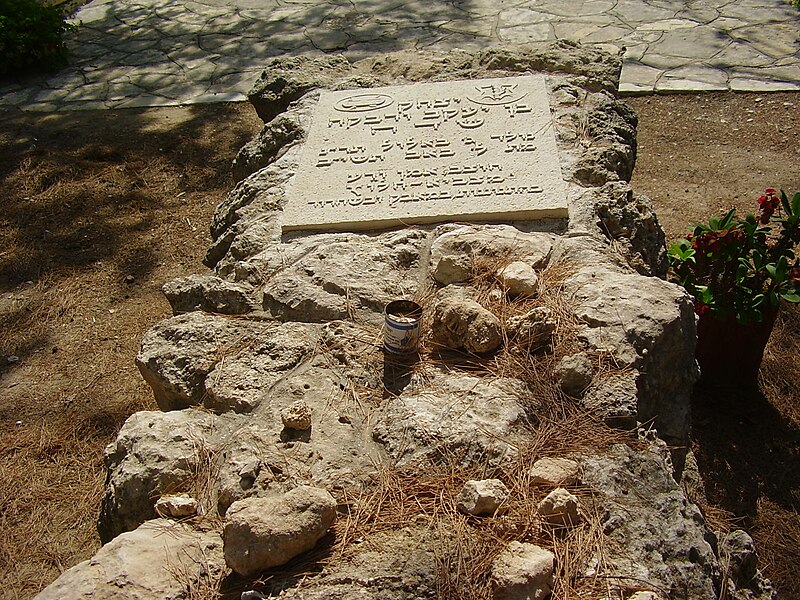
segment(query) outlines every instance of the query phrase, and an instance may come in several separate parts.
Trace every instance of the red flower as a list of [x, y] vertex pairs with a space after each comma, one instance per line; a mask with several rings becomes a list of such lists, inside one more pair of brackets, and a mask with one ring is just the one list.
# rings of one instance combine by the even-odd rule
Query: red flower
[[778, 209], [780, 202], [775, 189], [771, 188], [767, 188], [764, 195], [758, 198], [759, 210], [760, 214], [759, 219], [761, 224], [767, 224], [774, 213], [776, 209]]
[[712, 310], [711, 309], [708, 305], [703, 304], [699, 302], [695, 302], [695, 310], [696, 314], [701, 315], [703, 315], [708, 313]]

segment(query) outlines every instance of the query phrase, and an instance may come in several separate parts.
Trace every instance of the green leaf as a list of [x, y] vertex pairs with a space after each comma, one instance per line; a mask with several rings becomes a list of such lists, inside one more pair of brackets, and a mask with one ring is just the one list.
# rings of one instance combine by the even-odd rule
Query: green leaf
[[769, 293], [770, 305], [773, 307], [777, 307], [779, 304], [779, 296], [777, 292], [773, 290]]
[[775, 264], [774, 263], [771, 263], [764, 265], [764, 268], [770, 276], [771, 278], [776, 279], [777, 279], [777, 269]]
[[787, 195], [784, 190], [780, 190], [780, 195], [781, 203], [787, 216], [791, 216], [792, 212]]
[[795, 292], [787, 292], [780, 295], [785, 300], [792, 303], [800, 303], [800, 296]]
[[729, 228], [731, 223], [735, 217], [736, 209], [732, 208], [725, 216], [722, 220], [719, 225], [719, 229], [725, 229]]

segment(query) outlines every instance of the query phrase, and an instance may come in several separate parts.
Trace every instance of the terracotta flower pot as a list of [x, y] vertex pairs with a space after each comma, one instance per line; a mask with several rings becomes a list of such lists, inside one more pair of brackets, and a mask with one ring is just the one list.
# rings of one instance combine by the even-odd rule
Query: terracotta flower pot
[[701, 315], [697, 325], [697, 343], [695, 355], [700, 368], [700, 381], [707, 384], [718, 385], [756, 386], [763, 355], [777, 316], [777, 308], [765, 313], [763, 322], [742, 325], [734, 319], [719, 320], [709, 314]]

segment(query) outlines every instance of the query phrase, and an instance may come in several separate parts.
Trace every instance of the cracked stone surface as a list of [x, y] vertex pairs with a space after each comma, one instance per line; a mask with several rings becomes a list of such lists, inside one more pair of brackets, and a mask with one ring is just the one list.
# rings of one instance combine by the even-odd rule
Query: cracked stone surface
[[429, 48], [474, 50], [504, 43], [533, 43], [565, 39], [617, 49], [625, 54], [619, 91], [626, 94], [715, 90], [760, 91], [800, 90], [800, 12], [786, 0], [697, 0], [688, 3], [657, 0], [523, 0], [518, 2], [486, 0], [444, 2], [353, 0], [187, 0], [177, 3], [166, 0], [94, 0], [80, 9], [72, 21], [80, 26], [69, 35], [71, 63], [59, 73], [0, 84], [0, 106], [39, 111], [142, 107], [243, 100], [267, 59], [279, 55], [341, 52], [353, 60], [408, 48]]

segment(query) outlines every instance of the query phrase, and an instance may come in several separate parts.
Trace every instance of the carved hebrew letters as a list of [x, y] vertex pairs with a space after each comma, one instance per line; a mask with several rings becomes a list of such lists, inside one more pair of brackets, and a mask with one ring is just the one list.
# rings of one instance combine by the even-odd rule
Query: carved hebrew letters
[[566, 216], [565, 186], [561, 176], [544, 79], [538, 75], [512, 78], [453, 82], [322, 93], [301, 158], [300, 167], [289, 188], [283, 223], [284, 229], [359, 229], [451, 220], [502, 220]]

